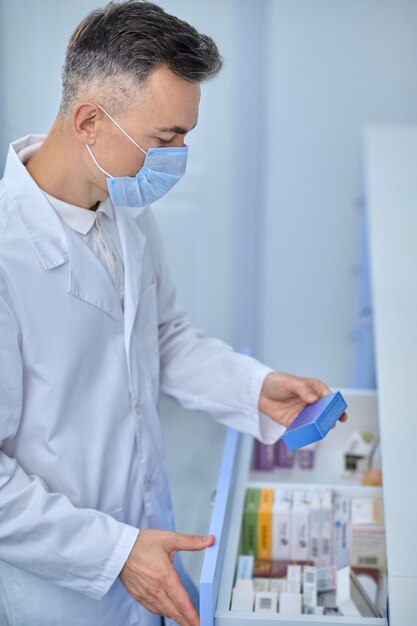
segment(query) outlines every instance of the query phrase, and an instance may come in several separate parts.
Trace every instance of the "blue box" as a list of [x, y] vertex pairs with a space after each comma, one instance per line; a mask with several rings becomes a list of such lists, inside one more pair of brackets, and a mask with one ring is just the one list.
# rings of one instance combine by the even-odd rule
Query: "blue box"
[[294, 450], [323, 439], [342, 415], [347, 407], [347, 404], [339, 391], [322, 398], [312, 404], [306, 406], [303, 410], [286, 430], [282, 437], [289, 450]]

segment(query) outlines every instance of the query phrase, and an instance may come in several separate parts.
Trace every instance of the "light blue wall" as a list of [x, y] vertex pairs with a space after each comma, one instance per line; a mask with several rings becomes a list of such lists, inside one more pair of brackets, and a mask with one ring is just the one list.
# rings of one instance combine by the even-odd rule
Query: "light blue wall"
[[60, 100], [60, 71], [67, 40], [77, 24], [88, 11], [97, 6], [96, 2], [89, 0], [69, 2], [57, 2], [53, 0], [37, 0], [30, 2], [23, 0], [0, 0], [0, 63], [2, 76], [1, 93], [2, 106], [0, 124], [0, 163], [4, 162], [8, 142], [18, 137], [31, 133], [44, 133], [48, 131], [57, 113]]
[[359, 217], [358, 198], [362, 193], [362, 129], [370, 122], [417, 122], [417, 2], [410, 0], [276, 0], [268, 3], [268, 29], [265, 34], [268, 62], [264, 112], [268, 129], [267, 146], [259, 152], [267, 172], [266, 209], [262, 266], [261, 333], [260, 356], [276, 368], [322, 377], [334, 386], [350, 384], [352, 375], [353, 330], [357, 300], [357, 267], [359, 251]]

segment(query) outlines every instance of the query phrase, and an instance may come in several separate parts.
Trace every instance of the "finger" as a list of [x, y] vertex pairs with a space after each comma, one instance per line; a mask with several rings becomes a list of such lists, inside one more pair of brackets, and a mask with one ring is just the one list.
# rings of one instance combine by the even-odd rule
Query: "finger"
[[211, 546], [215, 540], [214, 535], [204, 536], [188, 535], [186, 534], [173, 532], [171, 533], [167, 533], [167, 537], [166, 546], [169, 552], [186, 551], [199, 551]]
[[188, 594], [184, 588], [178, 575], [173, 565], [168, 576], [168, 581], [167, 592], [168, 596], [173, 603], [176, 609], [187, 622], [194, 626], [198, 626], [199, 622], [197, 613]]
[[339, 419], [340, 422], [346, 422], [348, 419], [348, 415], [345, 411], [342, 416]]
[[302, 400], [308, 404], [313, 403], [317, 401], [321, 398], [326, 396], [330, 394], [331, 390], [325, 384], [318, 380], [309, 378], [301, 378], [298, 383], [297, 392], [299, 396]]
[[[314, 385], [317, 392], [318, 392], [319, 394], [321, 389], [321, 393], [320, 397], [324, 397], [332, 393], [332, 391], [325, 384], [320, 381], [315, 379], [311, 379], [311, 380]], [[348, 418], [348, 413], [344, 412], [338, 421], [342, 422], [346, 422]]]
[[348, 414], [347, 413], [343, 413], [342, 415], [332, 427], [333, 428], [335, 428], [337, 424], [338, 421], [342, 422], [346, 422], [348, 418]]
[[324, 383], [321, 381], [317, 379], [310, 379], [311, 386], [314, 393], [317, 394], [318, 398], [326, 397], [332, 393], [331, 389]]
[[198, 622], [191, 622], [185, 618], [175, 605], [169, 596], [166, 590], [161, 587], [153, 589], [145, 598], [138, 597], [137, 600], [148, 610], [155, 614], [170, 618], [175, 622], [181, 626], [197, 626]]
[[289, 375], [285, 375], [281, 384], [285, 392], [290, 395], [300, 399], [307, 404], [311, 403], [317, 400], [319, 396], [316, 395], [310, 384], [311, 379], [295, 376]]

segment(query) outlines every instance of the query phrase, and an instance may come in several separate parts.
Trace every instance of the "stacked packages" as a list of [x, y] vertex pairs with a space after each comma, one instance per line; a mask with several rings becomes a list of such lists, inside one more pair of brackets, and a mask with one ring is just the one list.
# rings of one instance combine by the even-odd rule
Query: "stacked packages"
[[[241, 539], [241, 550], [232, 602], [232, 610], [266, 610], [267, 606], [284, 613], [341, 614], [336, 600], [338, 592], [340, 604], [352, 614], [354, 603], [351, 599], [351, 593], [355, 592], [357, 598], [362, 598], [362, 583], [365, 587], [366, 601], [356, 601], [358, 615], [367, 614], [377, 616], [384, 612], [386, 597], [378, 593], [382, 588], [386, 590], [386, 560], [382, 500], [378, 498], [341, 496], [326, 488], [296, 489], [272, 488], [247, 488], [244, 508]], [[338, 591], [336, 582], [339, 578], [341, 582]]]

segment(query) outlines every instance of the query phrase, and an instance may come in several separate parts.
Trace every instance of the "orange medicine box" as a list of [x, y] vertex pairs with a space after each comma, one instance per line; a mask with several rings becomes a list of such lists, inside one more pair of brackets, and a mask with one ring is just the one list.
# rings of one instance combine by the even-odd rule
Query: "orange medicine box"
[[272, 556], [272, 515], [274, 500], [274, 489], [266, 488], [260, 490], [258, 518], [258, 559], [267, 560], [271, 560]]

